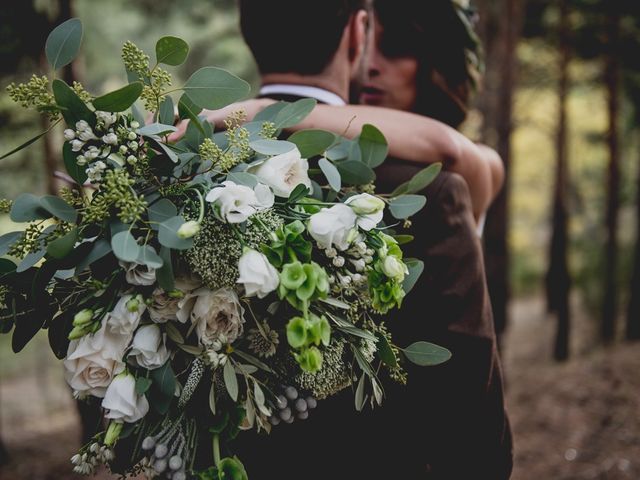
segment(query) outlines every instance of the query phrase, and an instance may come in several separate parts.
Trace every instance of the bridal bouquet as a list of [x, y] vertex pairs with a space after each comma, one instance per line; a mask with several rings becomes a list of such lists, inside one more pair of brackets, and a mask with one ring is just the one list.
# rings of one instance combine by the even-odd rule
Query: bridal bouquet
[[[24, 194], [0, 205], [13, 221], [26, 223], [26, 228], [0, 236], [0, 331], [12, 334], [13, 350], [20, 351], [40, 329], [46, 329], [52, 350], [64, 363], [66, 378], [76, 398], [99, 402], [104, 412], [104, 428], [71, 459], [76, 472], [90, 474], [102, 463], [114, 471], [162, 478], [243, 479], [248, 477], [238, 457], [222, 457], [240, 431], [254, 428], [268, 432], [276, 426], [306, 419], [319, 401], [348, 387], [354, 388], [356, 409], [383, 401], [382, 370], [398, 382], [405, 382], [404, 361], [430, 366], [447, 360], [450, 352], [423, 341], [401, 349], [392, 340], [393, 323], [380, 316], [399, 306], [423, 269], [420, 261], [403, 258], [401, 244], [411, 238], [397, 235], [382, 221], [385, 209], [402, 224], [425, 204], [425, 198], [413, 194], [434, 179], [439, 167], [426, 169], [389, 196], [374, 195], [374, 170], [387, 156], [386, 140], [374, 126], [366, 126], [357, 140], [349, 140], [318, 130], [300, 131], [283, 142], [280, 132], [302, 120], [314, 107], [314, 100], [274, 104], [247, 124], [241, 113], [230, 115], [225, 131], [214, 133], [210, 124], [198, 117], [203, 108], [218, 109], [248, 96], [249, 84], [223, 70], [207, 66], [195, 72], [182, 87], [171, 87], [171, 75], [162, 67], [183, 64], [190, 48], [178, 37], [163, 37], [156, 43], [156, 62], [129, 41], [121, 51], [130, 83], [120, 89], [96, 98], [80, 84], [34, 76], [26, 83], [7, 87], [11, 98], [48, 116], [53, 126], [65, 122], [63, 156], [70, 183], [57, 196]], [[72, 61], [80, 46], [82, 26], [76, 18], [57, 27], [47, 39], [46, 55], [54, 72]], [[184, 138], [170, 142], [176, 117], [190, 121]], [[214, 453], [212, 461], [197, 457], [200, 443]], [[169, 93], [181, 93], [177, 107]]]

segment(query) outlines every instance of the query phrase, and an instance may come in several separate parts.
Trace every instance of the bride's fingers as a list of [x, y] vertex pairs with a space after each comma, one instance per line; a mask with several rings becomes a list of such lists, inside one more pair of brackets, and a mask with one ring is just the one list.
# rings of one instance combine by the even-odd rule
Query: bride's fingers
[[181, 120], [176, 126], [177, 130], [169, 135], [168, 137], [168, 141], [171, 142], [175, 142], [181, 139], [184, 135], [188, 126], [189, 120]]

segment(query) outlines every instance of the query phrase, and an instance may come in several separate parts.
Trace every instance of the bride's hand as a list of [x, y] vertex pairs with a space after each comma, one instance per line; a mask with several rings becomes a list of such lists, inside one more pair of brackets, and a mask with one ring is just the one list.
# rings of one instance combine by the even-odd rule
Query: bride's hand
[[[255, 116], [266, 107], [274, 103], [272, 99], [250, 99], [244, 101], [235, 103], [221, 109], [215, 110], [204, 110], [199, 114], [204, 116], [208, 122], [215, 126], [216, 130], [225, 128], [224, 121], [234, 112], [245, 111], [247, 121], [252, 121]], [[172, 133], [169, 137], [169, 141], [173, 142], [177, 141], [184, 136], [189, 122], [188, 120], [183, 120], [176, 125], [177, 131]]]

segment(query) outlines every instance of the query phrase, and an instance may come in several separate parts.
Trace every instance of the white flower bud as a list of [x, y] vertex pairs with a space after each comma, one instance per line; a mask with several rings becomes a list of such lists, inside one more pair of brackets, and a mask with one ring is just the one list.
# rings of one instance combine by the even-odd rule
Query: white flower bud
[[132, 141], [137, 139], [137, 134], [135, 132], [131, 131], [128, 135], [127, 138]]
[[110, 133], [108, 134], [103, 136], [102, 139], [103, 142], [110, 145], [117, 145], [118, 141], [118, 136], [114, 133]]
[[127, 157], [127, 163], [134, 165], [138, 160], [136, 156], [132, 155], [131, 155]]
[[96, 140], [97, 138], [94, 134], [90, 127], [88, 127], [78, 135], [79, 139], [85, 142], [92, 140]]
[[76, 161], [77, 165], [82, 166], [86, 165], [87, 163], [87, 159], [82, 155], [80, 155], [76, 157]]
[[351, 277], [354, 283], [359, 283], [363, 280], [364, 276], [359, 273], [354, 273], [356, 274], [352, 274]]
[[356, 250], [362, 255], [364, 255], [366, 253], [367, 249], [366, 243], [361, 241], [356, 244]]
[[119, 148], [119, 153], [123, 155], [125, 155], [126, 154], [128, 150], [127, 146], [123, 145], [122, 144]]
[[363, 259], [366, 264], [369, 264], [373, 262], [373, 258], [374, 257], [366, 255], [368, 256], [364, 256]]
[[337, 250], [334, 248], [329, 248], [325, 250], [325, 253], [328, 258], [333, 258], [337, 256]]
[[200, 223], [196, 221], [188, 221], [181, 225], [177, 232], [177, 236], [180, 238], [185, 239], [191, 238], [196, 235], [200, 231], [201, 227]]
[[360, 259], [356, 260], [350, 260], [357, 272], [361, 272], [364, 271], [365, 267], [366, 264], [364, 259]]
[[333, 260], [332, 262], [335, 267], [339, 268], [345, 265], [345, 261], [344, 257], [340, 256], [336, 256]]
[[81, 150], [83, 148], [84, 144], [85, 143], [81, 141], [76, 139], [71, 141], [72, 150], [73, 152], [77, 152]]
[[139, 122], [138, 122], [134, 120], [134, 121], [131, 122], [130, 126], [135, 129], [139, 128], [140, 126]]
[[138, 150], [139, 146], [137, 142], [133, 141], [128, 143], [128, 147], [135, 152], [136, 151]]
[[70, 141], [74, 139], [75, 139], [76, 135], [74, 130], [70, 129], [65, 129], [64, 132], [64, 136], [65, 140]]
[[350, 276], [346, 276], [338, 275], [340, 282], [341, 285], [345, 287], [349, 286], [350, 285], [352, 280]]
[[81, 121], [76, 122], [76, 129], [78, 132], [82, 132], [85, 131], [89, 127], [88, 123], [84, 120], [79, 120]]
[[373, 256], [375, 252], [374, 249], [368, 248], [365, 253], [368, 256]]

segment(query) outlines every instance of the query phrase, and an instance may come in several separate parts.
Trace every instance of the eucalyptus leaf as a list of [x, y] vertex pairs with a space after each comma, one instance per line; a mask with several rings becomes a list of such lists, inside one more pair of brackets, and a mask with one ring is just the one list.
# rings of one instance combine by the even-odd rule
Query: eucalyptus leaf
[[319, 160], [318, 164], [321, 170], [327, 179], [330, 186], [334, 191], [339, 192], [341, 188], [341, 177], [340, 173], [333, 163], [332, 163], [324, 157]]
[[10, 212], [10, 219], [14, 222], [30, 222], [30, 221], [47, 219], [52, 216], [48, 211], [43, 208], [38, 197], [30, 193], [23, 193], [16, 198], [13, 203]]
[[166, 36], [159, 39], [156, 44], [156, 59], [158, 63], [173, 66], [178, 66], [185, 62], [189, 52], [189, 45], [183, 39], [172, 36]]
[[197, 128], [201, 130], [202, 135], [205, 135], [205, 132], [202, 127], [198, 119], [198, 114], [202, 111], [202, 107], [197, 106], [186, 94], [183, 94], [180, 99], [178, 105], [178, 110], [179, 118], [183, 120], [189, 120], [195, 124]]
[[76, 268], [76, 272], [79, 273], [96, 261], [99, 260], [111, 252], [112, 250], [110, 243], [105, 239], [101, 238], [94, 243], [93, 247], [87, 256], [82, 260], [78, 264]]
[[177, 207], [169, 199], [163, 198], [155, 202], [148, 208], [149, 222], [160, 223], [173, 217], [177, 216]]
[[408, 194], [407, 195], [403, 195], [394, 198], [389, 201], [389, 209], [391, 214], [398, 219], [405, 219], [413, 215], [422, 209], [426, 203], [426, 197], [419, 195]]
[[115, 91], [106, 94], [93, 100], [94, 107], [98, 110], [109, 112], [123, 112], [130, 108], [140, 96], [143, 90], [143, 84], [140, 82], [133, 82]]
[[420, 260], [416, 259], [406, 259], [405, 263], [407, 266], [409, 273], [405, 277], [403, 283], [403, 289], [405, 293], [409, 293], [414, 287], [424, 270], [424, 262]]
[[164, 246], [161, 246], [159, 254], [163, 262], [163, 266], [156, 271], [156, 276], [158, 283], [163, 290], [167, 291], [171, 291], [175, 289], [175, 280], [174, 276], [171, 249]]
[[77, 55], [82, 41], [83, 29], [81, 21], [76, 18], [72, 18], [57, 26], [49, 35], [45, 44], [45, 53], [49, 64], [54, 71], [72, 62]]
[[172, 125], [166, 125], [158, 123], [153, 123], [139, 128], [137, 131], [138, 134], [146, 136], [162, 136], [177, 131], [176, 127]]
[[96, 123], [96, 119], [95, 115], [79, 97], [73, 89], [62, 80], [56, 79], [52, 81], [52, 89], [57, 105], [64, 108], [61, 111], [64, 118], [69, 127], [74, 128], [78, 121], [83, 120], [87, 122], [93, 128]]
[[193, 244], [193, 238], [189, 238], [185, 239], [178, 237], [177, 232], [179, 229], [185, 222], [184, 218], [180, 215], [168, 219], [159, 224], [159, 235], [158, 237], [161, 244], [166, 247], [181, 250], [189, 249]]
[[22, 237], [23, 232], [19, 231], [14, 231], [0, 236], [0, 256], [5, 255], [11, 248], [16, 241]]
[[375, 168], [383, 163], [387, 156], [389, 148], [386, 139], [380, 130], [369, 124], [365, 124], [359, 137], [358, 143], [360, 147], [363, 162], [371, 168]]
[[295, 149], [296, 145], [288, 141], [265, 139], [259, 139], [249, 143], [250, 148], [259, 153], [266, 155], [272, 156], [287, 153]]
[[288, 105], [288, 102], [279, 101], [266, 107], [261, 111], [254, 117], [254, 121], [262, 123], [266, 121], [271, 122], [275, 122], [276, 117], [282, 109]]
[[231, 362], [229, 360], [224, 364], [223, 374], [224, 382], [228, 393], [231, 398], [234, 402], [237, 401], [238, 397], [239, 389], [236, 375], [235, 370]]
[[258, 177], [253, 174], [245, 172], [233, 172], [228, 174], [226, 178], [228, 181], [232, 181], [237, 184], [247, 186], [253, 189], [258, 183]]
[[43, 248], [35, 252], [32, 252], [26, 255], [18, 265], [15, 272], [19, 273], [23, 272], [34, 266], [36, 264], [45, 256], [46, 252], [46, 248]]
[[53, 195], [45, 195], [40, 200], [40, 204], [42, 208], [56, 217], [68, 223], [76, 223], [78, 212], [61, 198]]
[[215, 110], [222, 108], [246, 97], [250, 91], [250, 87], [248, 83], [223, 69], [212, 67], [204, 67], [192, 74], [183, 87], [185, 94], [194, 104], [204, 108]]
[[432, 183], [433, 181], [438, 175], [442, 169], [442, 163], [436, 163], [427, 167], [416, 174], [409, 182], [408, 193], [416, 193], [422, 190]]
[[160, 105], [159, 113], [159, 117], [158, 119], [160, 124], [173, 125], [175, 119], [174, 104], [173, 100], [170, 96], [166, 96]]
[[129, 231], [123, 231], [114, 235], [111, 240], [111, 246], [116, 257], [120, 260], [127, 262], [135, 262], [138, 258], [140, 254], [140, 247], [135, 239]]
[[71, 144], [69, 142], [65, 142], [63, 146], [63, 159], [66, 170], [69, 175], [81, 186], [87, 180], [86, 167], [78, 165], [77, 161], [77, 157], [80, 152], [73, 152]]
[[315, 107], [317, 103], [316, 99], [306, 98], [295, 101], [297, 102], [287, 104], [276, 116], [274, 122], [277, 129], [289, 128], [299, 123], [311, 113]]
[[376, 178], [375, 173], [371, 167], [361, 162], [352, 160], [338, 162], [336, 165], [341, 175], [342, 181], [347, 184], [354, 185], [361, 185], [373, 182]]
[[322, 130], [308, 129], [298, 131], [291, 135], [288, 140], [297, 146], [303, 158], [311, 158], [324, 153], [336, 140], [336, 134]]
[[447, 349], [431, 343], [423, 341], [419, 341], [402, 350], [408, 360], [417, 365], [422, 366], [435, 366], [443, 363], [447, 361], [451, 358], [451, 352]]
[[163, 259], [158, 255], [153, 247], [149, 245], [139, 246], [139, 251], [136, 263], [146, 266], [153, 269], [158, 269], [162, 267], [163, 263]]
[[75, 227], [65, 235], [61, 237], [54, 240], [48, 244], [46, 250], [48, 255], [54, 258], [60, 259], [66, 257], [73, 249], [77, 240], [78, 236], [78, 231], [77, 227]]
[[377, 352], [380, 359], [384, 364], [392, 368], [396, 368], [398, 364], [397, 358], [390, 345], [385, 335], [379, 334], [377, 336]]

